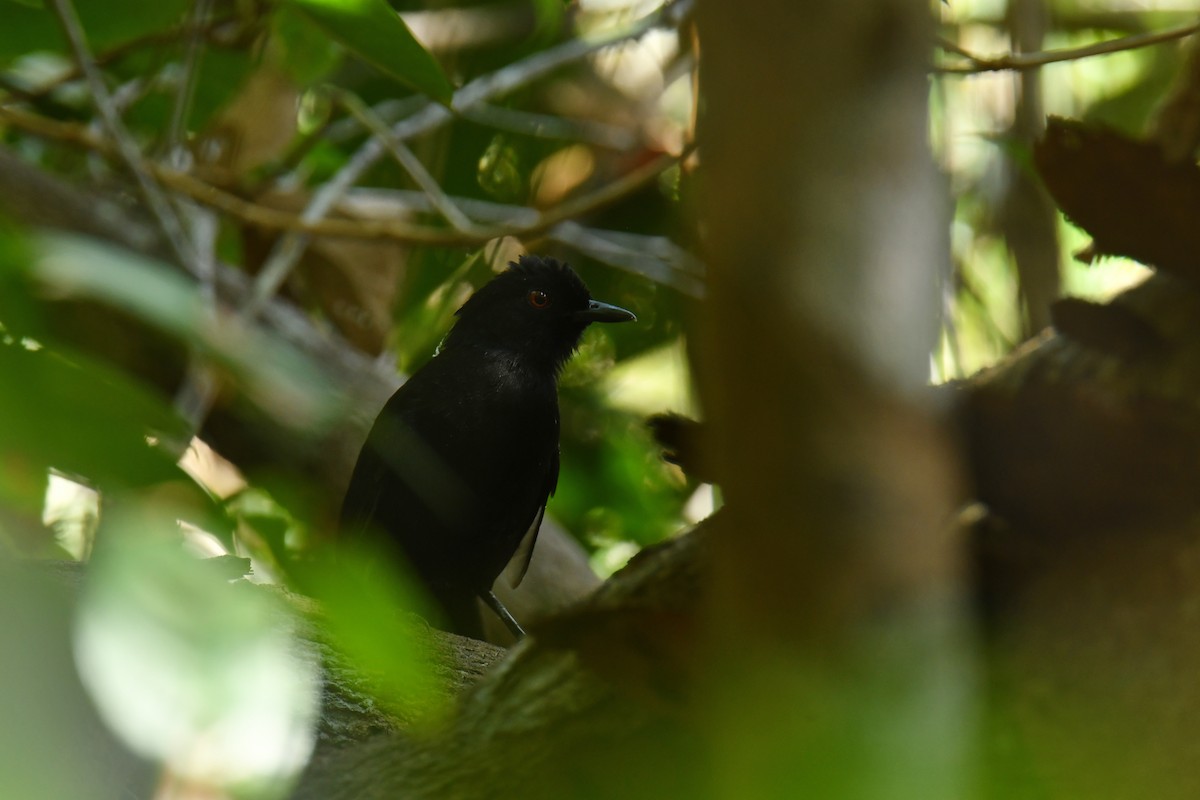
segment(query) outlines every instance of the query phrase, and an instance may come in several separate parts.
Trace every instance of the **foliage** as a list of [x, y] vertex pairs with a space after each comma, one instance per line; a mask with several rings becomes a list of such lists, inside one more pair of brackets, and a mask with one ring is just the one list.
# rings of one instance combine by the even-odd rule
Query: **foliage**
[[[550, 252], [574, 263], [598, 297], [636, 310], [641, 324], [591, 332], [562, 380], [563, 472], [551, 512], [597, 556], [653, 543], [679, 530], [693, 485], [661, 461], [641, 422], [646, 413], [688, 409], [685, 371], [663, 375], [656, 354], [684, 349], [688, 308], [703, 294], [703, 269], [678, 243], [699, 238], [688, 215], [686, 168], [694, 109], [688, 3], [489, 2], [457, 7], [371, 0], [193, 0], [0, 0], [0, 148], [95, 198], [95, 225], [67, 224], [9, 186], [0, 238], [0, 441], [0, 546], [21, 554], [65, 556], [69, 549], [40, 521], [51, 472], [100, 490], [105, 530], [121, 521], [144, 537], [178, 539], [181, 520], [193, 545], [250, 555], [257, 574], [287, 581], [327, 532], [337, 489], [321, 478], [280, 480], [240, 462], [247, 482], [221, 493], [177, 465], [193, 433], [207, 434], [214, 414], [271, 420], [314, 444], [355, 409], [316, 350], [301, 348], [263, 315], [278, 295], [302, 310], [304, 334], [412, 372], [432, 356], [460, 301], [521, 251]], [[1014, 75], [977, 54], [1009, 50], [1009, 32], [995, 2], [959, 0], [938, 6], [944, 39], [932, 92], [934, 149], [955, 196], [943, 347], [934, 357], [936, 378], [960, 376], [997, 358], [1029, 333], [1019, 226], [1003, 213], [1028, 167], [1032, 130], [1017, 125], [1017, 109], [1087, 118], [1138, 131], [1180, 64], [1177, 45], [1121, 50], [1091, 60], [1065, 59], [1023, 74], [1025, 106], [1013, 99]], [[132, 628], [172, 628], [185, 650], [224, 649], [230, 656], [213, 673], [248, 656], [273, 624], [270, 609], [191, 614], [169, 603], [138, 608], [129, 598], [177, 587], [199, 610], [219, 595], [172, 556], [153, 549], [114, 555], [89, 599], [91, 613], [146, 613]], [[380, 631], [400, 631], [386, 611], [391, 593], [408, 591], [402, 579], [358, 593], [319, 570], [313, 578], [340, 613], [342, 643], [371, 671], [412, 688], [426, 679], [418, 655], [381, 641]], [[1053, 2], [1054, 18], [1041, 24], [1039, 48], [1071, 48], [1182, 23], [1176, 11], [1082, 11], [1075, 3]], [[1067, 289], [1096, 297], [1137, 276], [1136, 267], [1112, 262], [1088, 271], [1069, 262], [1082, 237], [1050, 210], [1054, 253]], [[650, 385], [649, 402], [615, 403], [608, 375], [623, 368], [622, 379]], [[154, 344], [154, 368], [128, 355], [117, 329]], [[271, 795], [282, 790], [231, 775], [210, 778], [228, 789]], [[309, 664], [273, 666], [303, 687]], [[88, 237], [110, 217], [122, 220], [107, 237]], [[216, 679], [196, 705], [230, 690]], [[303, 698], [279, 713], [304, 717]], [[681, 398], [674, 409], [653, 404], [664, 395]], [[5, 622], [4, 643], [22, 626]], [[173, 752], [152, 755], [180, 765]]]
[[[261, 459], [224, 465], [188, 443], [195, 432], [221, 452], [226, 420], [267, 421], [317, 449], [349, 414], [374, 413], [351, 405], [328, 358], [355, 350], [411, 372], [431, 356], [463, 299], [520, 252], [548, 252], [572, 262], [602, 299], [634, 308], [645, 322], [632, 331], [592, 332], [565, 380], [563, 492], [550, 511], [590, 549], [656, 541], [677, 530], [688, 487], [659, 457], [640, 420], [654, 408], [611, 407], [604, 378], [613, 366], [682, 341], [685, 309], [699, 289], [697, 262], [671, 240], [680, 236], [674, 186], [659, 180], [683, 151], [690, 111], [662, 91], [672, 85], [690, 93], [689, 55], [675, 34], [690, 4], [584, 7], [569, 16], [562, 0], [396, 11], [383, 0], [295, 0], [287, 3], [0, 0], [0, 146], [80, 196], [84, 215], [46, 216], [32, 185], [11, 186], [0, 238], [0, 378], [9, 389], [0, 398], [2, 546], [25, 556], [82, 557], [97, 549], [92, 589], [83, 599], [75, 654], [107, 723], [141, 754], [162, 762], [179, 779], [250, 796], [277, 796], [311, 744], [311, 663], [286, 657], [277, 610], [226, 603], [223, 582], [197, 572], [175, 546], [251, 556], [256, 580], [303, 581], [324, 598], [338, 644], [376, 681], [380, 696], [411, 707], [432, 690], [418, 646], [393, 610], [407, 583], [369, 566], [330, 571], [308, 551], [327, 537], [338, 490], [325, 476], [273, 475]], [[259, 712], [259, 729], [297, 732], [294, 747], [252, 767], [235, 752], [239, 734], [220, 715], [252, 705], [225, 677], [263, 675], [298, 690]], [[301, 309], [301, 347], [264, 314], [278, 296]], [[49, 485], [65, 479], [93, 489], [53, 508], [53, 526], [41, 524]], [[156, 714], [167, 696], [182, 704], [175, 719]], [[636, 381], [677, 381], [644, 371]]]
[[[944, 379], [966, 376], [999, 358], [1029, 334], [1027, 309], [1022, 308], [1023, 279], [1016, 242], [1028, 236], [1029, 219], [1013, 213], [1014, 204], [1031, 204], [1019, 191], [1020, 177], [1032, 175], [1032, 144], [1048, 115], [1087, 119], [1134, 133], [1145, 131], [1182, 63], [1178, 34], [1150, 47], [1135, 37], [1194, 30], [1192, 16], [1152, 2], [1145, 13], [1126, 13], [1108, 3], [1089, 11], [1070, 3], [1012, 3], [1012, 19], [1001, 21], [1000, 5], [979, 0], [956, 1], [941, 9], [943, 46], [932, 92], [931, 134], [936, 154], [955, 198], [943, 346], [935, 356], [935, 376]], [[1073, 258], [1089, 240], [1048, 206], [1035, 213], [1047, 216], [1055, 237], [1048, 245], [1053, 269], [1061, 273], [1062, 293], [1102, 300], [1144, 278], [1143, 267], [1122, 258], [1084, 265]], [[991, 54], [1010, 51], [1013, 38], [1023, 31], [1030, 53], [1011, 60], [1045, 64], [1043, 68], [1016, 71], [990, 65]], [[1082, 50], [1109, 42], [1106, 52], [1083, 59]]]

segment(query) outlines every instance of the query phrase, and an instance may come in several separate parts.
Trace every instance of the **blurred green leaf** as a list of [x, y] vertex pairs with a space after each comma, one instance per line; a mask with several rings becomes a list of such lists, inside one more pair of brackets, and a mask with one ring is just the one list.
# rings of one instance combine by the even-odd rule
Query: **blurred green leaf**
[[315, 83], [329, 72], [339, 60], [340, 50], [324, 31], [313, 24], [296, 10], [285, 5], [278, 8], [272, 19], [273, 34], [270, 40], [268, 55], [299, 85], [306, 86]]
[[132, 487], [178, 478], [181, 474], [170, 455], [146, 442], [150, 434], [179, 436], [185, 428], [160, 399], [111, 370], [90, 362], [73, 363], [30, 342], [0, 346], [0, 380], [8, 389], [0, 394], [0, 440], [4, 441], [7, 460], [22, 459], [36, 470], [55, 468], [67, 473], [84, 476], [100, 485]]
[[419, 592], [413, 579], [394, 567], [394, 560], [383, 553], [364, 546], [341, 542], [335, 559], [327, 558], [309, 566], [303, 576], [307, 591], [320, 600], [328, 615], [329, 627], [338, 646], [368, 680], [374, 693], [391, 709], [409, 715], [416, 711], [422, 716], [439, 711], [443, 696], [438, 688], [423, 632], [428, 628], [409, 611], [428, 617], [431, 605]]
[[532, 4], [535, 18], [535, 27], [536, 35], [539, 39], [550, 40], [559, 34], [562, 29], [562, 23], [568, 4], [563, 0], [532, 0]]
[[143, 257], [86, 238], [62, 234], [40, 236], [32, 274], [46, 291], [62, 298], [83, 297], [103, 302], [128, 312], [176, 337], [231, 372], [243, 393], [261, 407], [301, 428], [331, 423], [341, 397], [323, 381], [315, 366], [296, 350], [227, 314], [211, 314], [193, 281], [173, 269]]
[[176, 775], [214, 785], [253, 791], [258, 797], [283, 796], [288, 788], [279, 780], [300, 771], [313, 748], [319, 705], [319, 671], [316, 655], [297, 647], [294, 619], [276, 597], [260, 587], [223, 580], [209, 564], [190, 556], [162, 531], [172, 529], [175, 513], [169, 506], [141, 505], [123, 507], [126, 512], [106, 521], [102, 546], [94, 556], [76, 626], [75, 649], [82, 677], [105, 721], [139, 754], [164, 763]]
[[293, 6], [361, 58], [397, 80], [443, 103], [448, 103], [453, 93], [453, 87], [437, 60], [417, 41], [399, 15], [383, 0], [289, 0]]
[[0, 768], [5, 798], [106, 798], [147, 796], [152, 790], [150, 771], [119, 747], [98, 717], [79, 680], [70, 648], [70, 631], [74, 622], [75, 604], [67, 589], [67, 582], [45, 571], [8, 559], [0, 559], [0, 649], [4, 654], [0, 664]]
[[498, 134], [491, 141], [478, 162], [477, 179], [479, 186], [494, 199], [501, 202], [517, 202], [525, 191], [525, 178], [521, 172], [519, 155], [516, 149], [508, 142], [506, 137]]
[[[179, 24], [189, 4], [186, 0], [76, 0], [75, 6], [91, 46], [98, 50]], [[0, 0], [0, 13], [4, 22], [0, 26], [0, 67], [18, 56], [38, 50], [66, 51], [66, 43], [53, 13], [41, 3], [10, 0]]]
[[[217, 537], [228, 548], [232, 546], [233, 524], [216, 500], [177, 465], [174, 453], [147, 440], [152, 437], [179, 442], [187, 436], [187, 428], [164, 399], [119, 372], [77, 353], [70, 359], [28, 339], [0, 345], [0, 381], [11, 390], [0, 393], [0, 438], [5, 444], [4, 458], [0, 462], [0, 502], [39, 515], [45, 498], [47, 472], [52, 469], [106, 491], [134, 489], [170, 499], [180, 507], [180, 518]], [[44, 552], [31, 540], [21, 549], [33, 553]], [[46, 531], [43, 549], [52, 543], [51, 531]]]
[[[187, 126], [192, 130], [203, 129], [217, 112], [221, 109], [241, 91], [246, 79], [257, 65], [258, 59], [245, 51], [212, 49], [206, 51], [200, 64]], [[133, 106], [125, 117], [131, 125], [157, 133], [167, 127], [175, 102], [174, 93], [161, 91], [150, 94]], [[153, 68], [150, 63], [144, 64], [131, 63], [116, 71], [133, 79]]]
[[591, 547], [625, 540], [645, 545], [660, 541], [682, 528], [681, 507], [691, 491], [675, 469], [663, 462], [659, 445], [652, 439], [641, 417], [609, 409], [593, 387], [563, 391], [561, 398], [563, 433], [562, 460], [558, 489], [547, 511]]
[[0, 332], [18, 338], [28, 336], [36, 338], [44, 333], [36, 304], [31, 302], [29, 295], [32, 266], [36, 257], [36, 250], [23, 231], [12, 225], [6, 217], [0, 214]]

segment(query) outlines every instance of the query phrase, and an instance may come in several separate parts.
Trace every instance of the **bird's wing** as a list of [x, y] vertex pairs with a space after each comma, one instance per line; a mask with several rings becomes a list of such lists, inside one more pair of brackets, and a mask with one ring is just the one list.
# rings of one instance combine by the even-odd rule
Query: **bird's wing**
[[[520, 585], [528, 571], [539, 531], [545, 514], [545, 501], [536, 512], [530, 526], [526, 532], [504, 571], [504, 577], [512, 588], [516, 588]], [[550, 466], [546, 492], [546, 500], [554, 494], [557, 484], [560, 462], [559, 453], [556, 449]]]
[[530, 526], [504, 571], [505, 578], [511, 587], [516, 588], [521, 584], [528, 570], [539, 530], [544, 517], [545, 505], [539, 507]]
[[380, 495], [380, 486], [384, 472], [378, 457], [370, 447], [364, 446], [357, 461], [343, 500], [338, 527], [339, 536], [360, 537], [375, 513]]

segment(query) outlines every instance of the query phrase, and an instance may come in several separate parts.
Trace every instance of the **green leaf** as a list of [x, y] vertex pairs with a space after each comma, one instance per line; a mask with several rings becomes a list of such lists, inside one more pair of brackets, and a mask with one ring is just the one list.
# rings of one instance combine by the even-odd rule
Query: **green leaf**
[[517, 202], [525, 190], [526, 177], [522, 173], [519, 154], [503, 134], [497, 134], [478, 161], [477, 182], [482, 189], [494, 199], [500, 202]]
[[[247, 79], [256, 67], [258, 59], [243, 51], [210, 48], [201, 59], [188, 120], [189, 130], [200, 130], [209, 124], [215, 114], [241, 93]], [[174, 98], [172, 94], [157, 92], [148, 95], [130, 109], [126, 116], [127, 122], [136, 129], [157, 132], [165, 129], [173, 112]], [[156, 70], [154, 60], [162, 57], [155, 52], [146, 52], [146, 60], [131, 57], [114, 72], [129, 79], [136, 79]]]
[[539, 40], [550, 41], [562, 31], [562, 21], [568, 5], [564, 0], [533, 0], [532, 5], [535, 22], [535, 35]]
[[334, 421], [341, 401], [334, 389], [326, 385], [317, 367], [299, 352], [231, 314], [222, 312], [210, 313], [192, 280], [159, 262], [82, 237], [65, 234], [46, 234], [36, 239], [32, 276], [48, 294], [60, 299], [87, 298], [121, 309], [185, 342], [236, 378], [241, 395], [297, 427], [315, 430]]
[[315, 23], [357, 55], [390, 76], [442, 103], [448, 103], [453, 93], [453, 86], [437, 61], [416, 39], [397, 13], [383, 0], [291, 0], [293, 5]]
[[124, 506], [105, 523], [77, 615], [73, 644], [81, 676], [103, 718], [134, 752], [167, 764], [173, 774], [194, 780], [199, 776], [225, 796], [279, 796], [279, 779], [300, 771], [313, 747], [320, 700], [319, 667], [314, 653], [297, 640], [298, 621], [273, 593], [244, 584], [230, 585], [212, 564], [191, 557], [168, 534], [176, 528], [172, 508], [137, 504]]
[[318, 82], [326, 76], [340, 60], [344, 51], [319, 28], [296, 10], [282, 5], [272, 17], [272, 28], [267, 54], [270, 63], [281, 69], [299, 85], [308, 86]]
[[14, 458], [32, 469], [42, 471], [51, 466], [68, 473], [85, 476], [104, 486], [134, 487], [182, 477], [170, 456], [146, 443], [147, 433], [178, 433], [181, 425], [159, 398], [115, 372], [94, 363], [72, 363], [34, 345], [14, 342], [0, 346], [0, 379], [8, 389], [0, 394], [0, 440], [4, 441], [10, 467]]
[[300, 574], [307, 593], [319, 599], [326, 612], [328, 626], [340, 651], [349, 658], [369, 684], [372, 692], [389, 710], [410, 718], [413, 714], [431, 720], [441, 711], [445, 696], [433, 667], [426, 625], [404, 611], [415, 611], [429, 617], [430, 606], [410, 574], [396, 566], [387, 552], [343, 541], [339, 546], [336, 559], [326, 558], [316, 560]]
[[[186, 0], [77, 0], [75, 6], [92, 49], [100, 52], [112, 46], [180, 23], [189, 4]], [[52, 12], [42, 3], [11, 0], [0, 0], [0, 65], [4, 65], [17, 56], [40, 50], [64, 52], [67, 45]]]

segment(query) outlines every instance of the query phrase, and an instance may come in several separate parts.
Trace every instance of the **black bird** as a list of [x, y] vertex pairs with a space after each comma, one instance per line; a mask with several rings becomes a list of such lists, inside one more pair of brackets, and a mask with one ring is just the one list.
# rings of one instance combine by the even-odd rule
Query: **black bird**
[[591, 322], [635, 321], [630, 311], [593, 300], [585, 284], [568, 265], [549, 258], [524, 256], [470, 297], [456, 313], [458, 318], [433, 359], [421, 368], [392, 396], [378, 416], [357, 461], [341, 510], [341, 536], [377, 535], [400, 553], [441, 607], [450, 630], [468, 635], [482, 635], [476, 598], [482, 598], [519, 637], [520, 628], [492, 593], [492, 585], [511, 559], [517, 572], [514, 585], [524, 576], [548, 498], [555, 490], [559, 468], [559, 415], [556, 378]]

